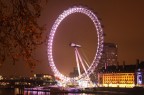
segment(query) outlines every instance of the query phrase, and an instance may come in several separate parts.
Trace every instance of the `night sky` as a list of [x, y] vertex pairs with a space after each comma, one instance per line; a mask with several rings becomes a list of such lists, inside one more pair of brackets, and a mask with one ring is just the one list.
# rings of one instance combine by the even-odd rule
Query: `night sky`
[[[118, 60], [120, 65], [124, 61], [128, 64], [134, 64], [136, 63], [136, 59], [144, 60], [144, 0], [48, 0], [48, 4], [44, 4], [42, 15], [38, 22], [41, 26], [46, 24], [47, 31], [47, 35], [48, 35], [54, 22], [61, 13], [71, 7], [79, 5], [82, 5], [87, 7], [95, 12], [100, 19], [101, 17], [101, 23], [104, 27], [104, 33], [106, 34], [105, 38], [105, 42], [116, 43], [118, 46]], [[53, 52], [56, 65], [60, 71], [62, 73], [66, 75], [67, 75], [72, 71], [74, 66], [76, 66], [74, 53], [74, 49], [68, 45], [70, 42], [74, 42], [79, 44], [82, 45], [81, 51], [86, 55], [86, 59], [91, 63], [95, 54], [97, 46], [97, 34], [95, 30], [95, 28], [91, 20], [86, 15], [82, 14], [72, 14], [63, 20], [63, 21], [58, 28], [54, 40]], [[39, 49], [33, 54], [37, 56], [35, 57], [40, 60], [40, 64], [37, 64], [37, 65], [33, 73], [31, 73], [29, 68], [26, 64], [25, 66], [24, 63], [20, 62], [13, 66], [12, 64], [7, 63], [3, 65], [0, 69], [0, 74], [8, 76], [9, 75], [20, 75], [24, 76], [31, 75], [34, 73], [50, 73], [51, 75], [51, 70], [48, 63], [47, 54], [47, 45], [43, 45], [39, 47]]]

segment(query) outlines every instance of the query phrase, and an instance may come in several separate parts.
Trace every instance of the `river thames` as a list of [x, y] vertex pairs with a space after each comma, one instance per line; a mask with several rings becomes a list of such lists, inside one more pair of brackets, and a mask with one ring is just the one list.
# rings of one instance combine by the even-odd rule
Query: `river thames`
[[52, 93], [45, 91], [26, 91], [28, 90], [21, 91], [17, 88], [13, 89], [0, 89], [0, 95], [129, 95], [125, 93], [120, 93], [108, 92], [108, 93], [106, 92], [102, 93], [104, 92], [100, 93], [89, 94], [81, 93]]

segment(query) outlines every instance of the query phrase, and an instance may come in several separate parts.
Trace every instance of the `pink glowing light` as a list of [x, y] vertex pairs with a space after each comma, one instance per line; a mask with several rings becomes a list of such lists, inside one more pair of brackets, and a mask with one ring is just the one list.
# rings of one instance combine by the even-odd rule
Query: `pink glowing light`
[[[86, 77], [86, 76], [91, 74], [97, 66], [101, 57], [103, 48], [104, 37], [103, 34], [103, 30], [101, 26], [100, 22], [95, 14], [90, 10], [84, 7], [80, 6], [76, 7], [69, 8], [68, 10], [66, 10], [61, 14], [59, 16], [56, 20], [53, 26], [52, 25], [52, 29], [51, 29], [48, 41], [48, 45], [47, 50], [49, 63], [51, 68], [55, 75], [57, 77], [62, 80], [66, 81], [73, 80], [77, 81], [82, 78]], [[81, 76], [76, 77], [72, 78], [64, 76], [63, 74], [59, 72], [59, 71], [56, 67], [54, 61], [52, 52], [53, 44], [54, 36], [56, 32], [58, 27], [63, 20], [68, 16], [71, 14], [73, 14], [74, 13], [81, 13], [87, 16], [91, 19], [95, 26], [97, 33], [98, 41], [97, 45], [97, 49], [96, 54], [93, 60], [93, 61], [90, 66], [87, 70], [87, 74], [85, 73], [81, 74]]]

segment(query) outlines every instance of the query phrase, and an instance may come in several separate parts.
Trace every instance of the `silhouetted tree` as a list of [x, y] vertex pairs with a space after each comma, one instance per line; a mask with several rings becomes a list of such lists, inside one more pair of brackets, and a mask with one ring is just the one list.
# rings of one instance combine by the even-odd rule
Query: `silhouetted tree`
[[40, 16], [42, 8], [41, 5], [41, 1], [43, 0], [0, 0], [0, 65], [1, 65], [7, 61], [5, 60], [8, 60], [14, 64], [15, 64], [17, 60], [22, 59], [27, 63], [29, 64], [30, 68], [33, 68], [36, 64], [37, 60], [33, 58], [32, 53], [37, 47], [37, 46], [42, 44], [43, 43], [45, 38], [42, 37], [44, 31], [44, 27], [40, 27], [42, 26], [38, 25], [37, 20]]

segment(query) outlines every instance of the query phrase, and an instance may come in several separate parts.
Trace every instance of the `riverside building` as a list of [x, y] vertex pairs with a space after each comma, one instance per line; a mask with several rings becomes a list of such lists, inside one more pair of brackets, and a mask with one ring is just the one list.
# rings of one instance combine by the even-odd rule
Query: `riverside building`
[[119, 66], [111, 65], [113, 66], [108, 66], [105, 68], [104, 66], [103, 68], [99, 70], [98, 77], [98, 85], [104, 87], [129, 87], [129, 88], [137, 86], [144, 86], [144, 62], [140, 62], [142, 63], [138, 63], [135, 65], [126, 65], [124, 64]]

